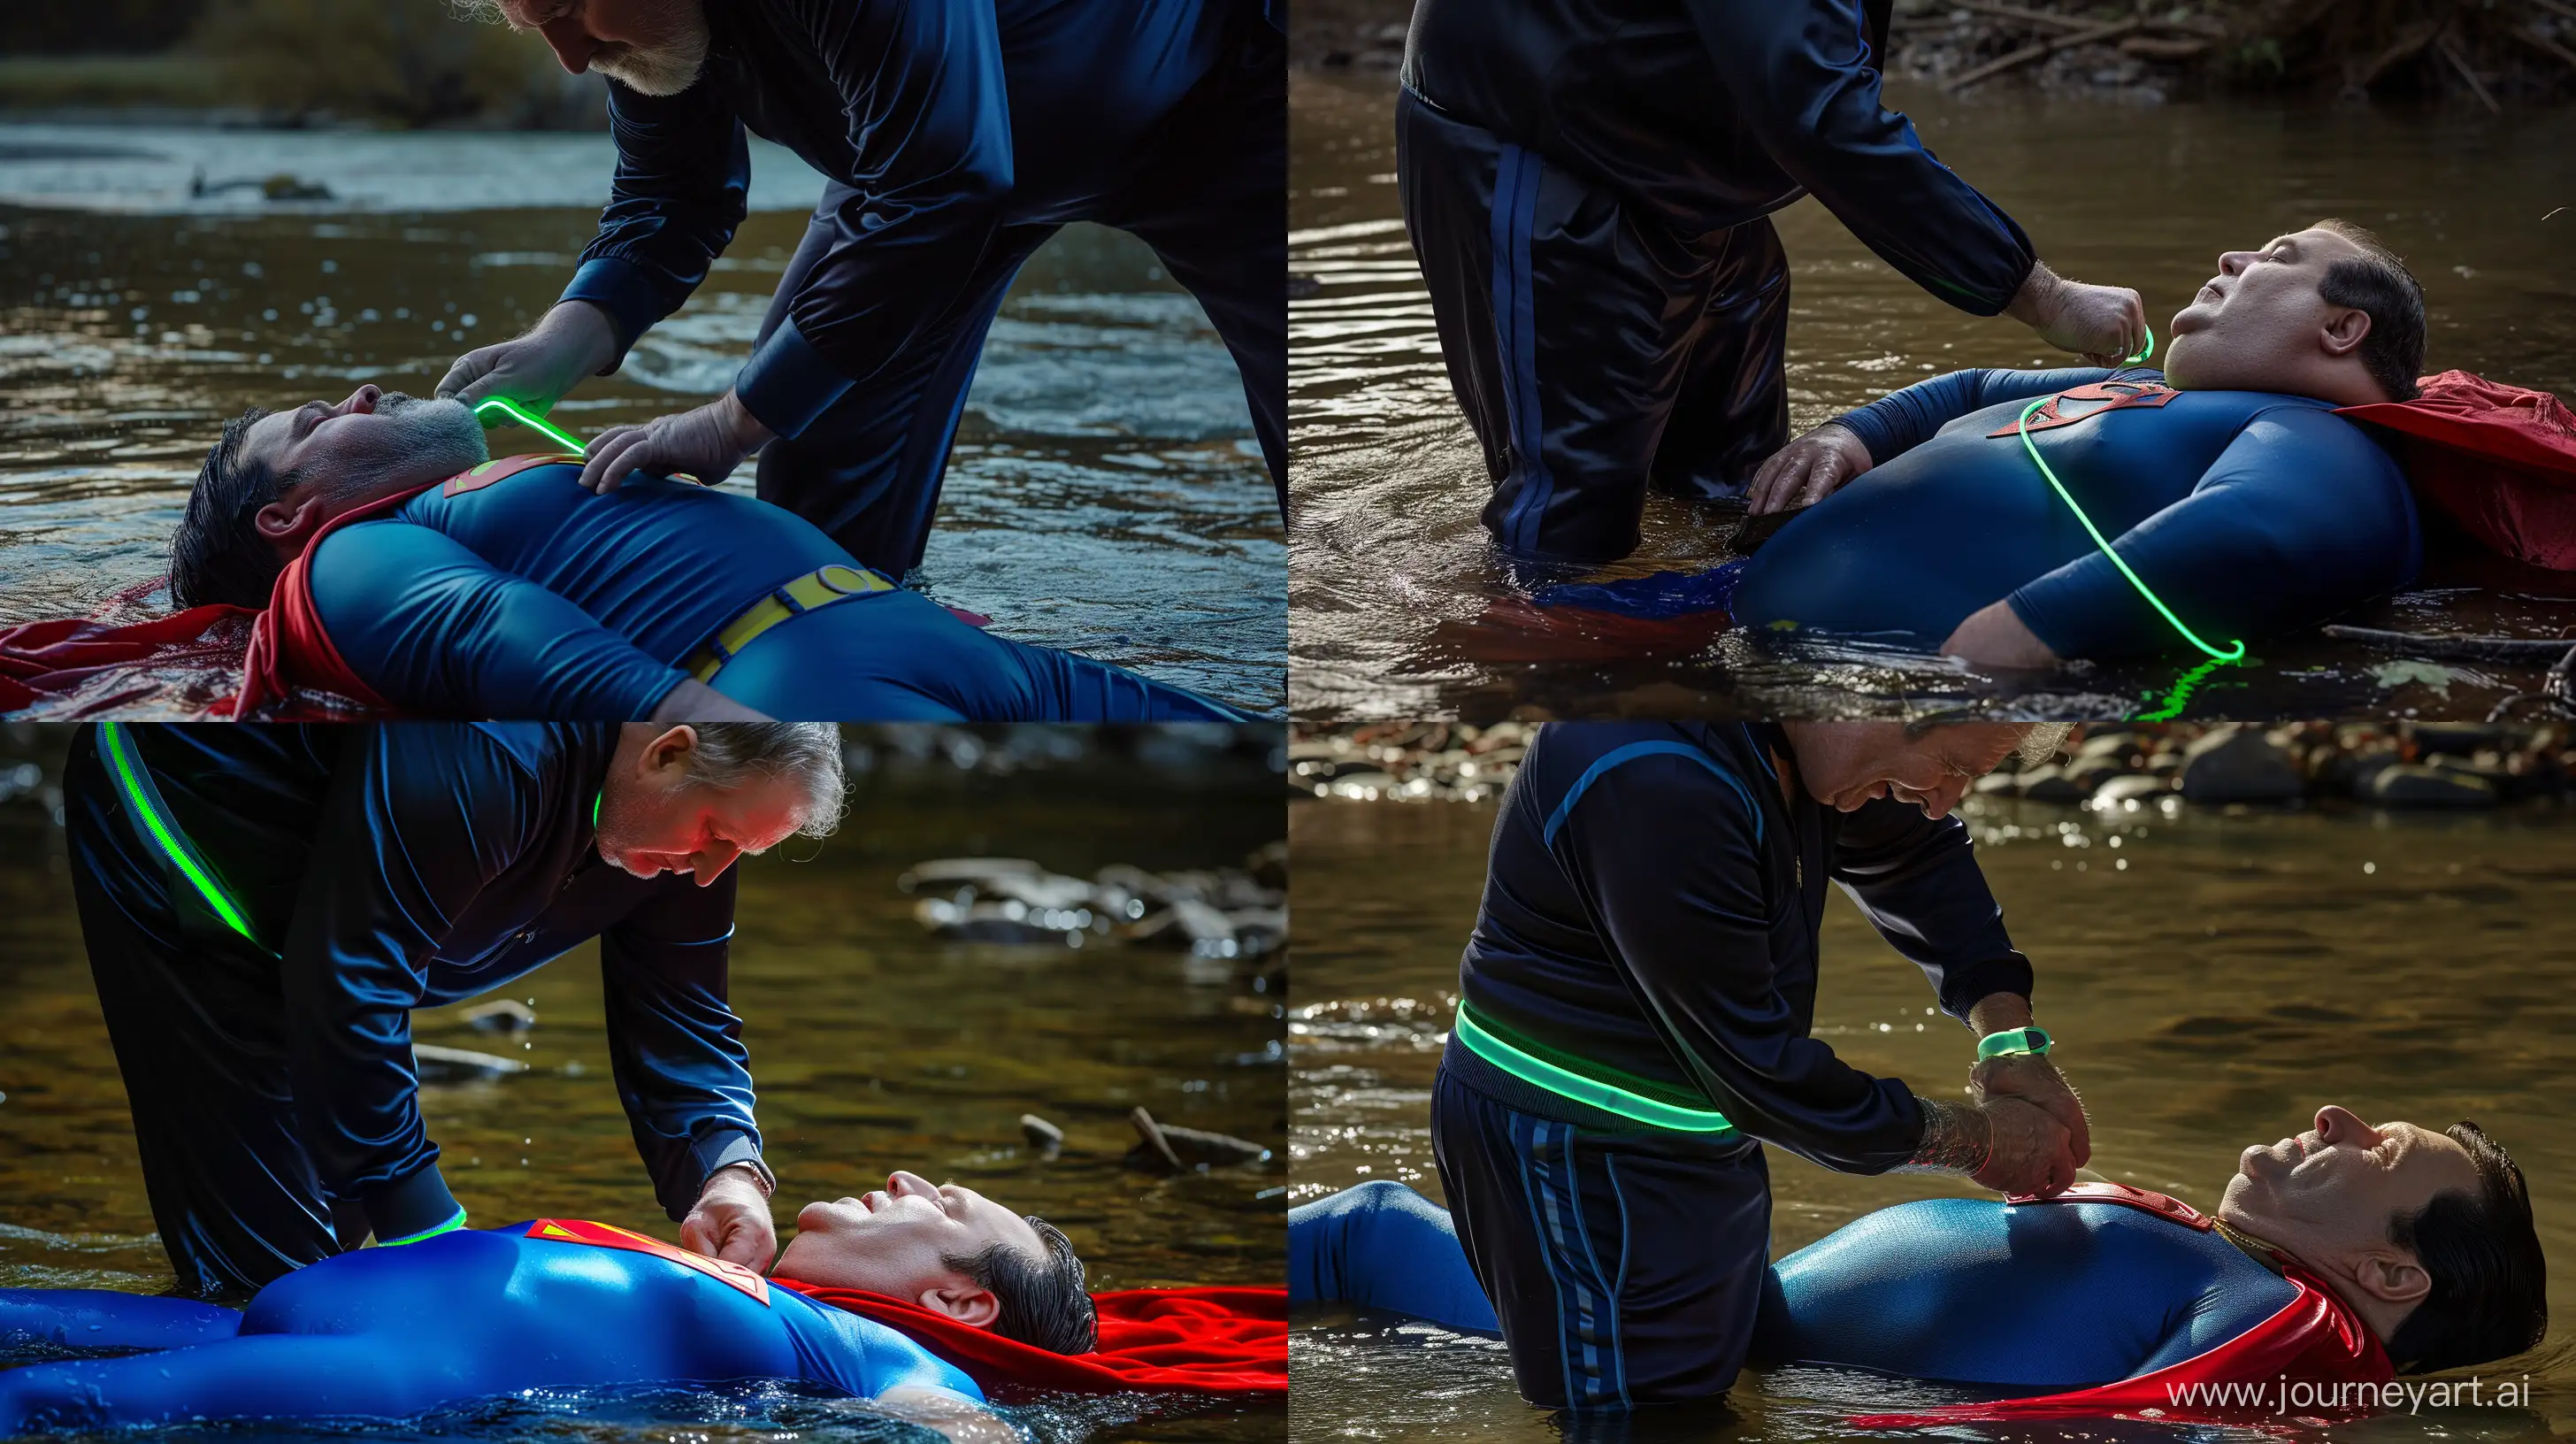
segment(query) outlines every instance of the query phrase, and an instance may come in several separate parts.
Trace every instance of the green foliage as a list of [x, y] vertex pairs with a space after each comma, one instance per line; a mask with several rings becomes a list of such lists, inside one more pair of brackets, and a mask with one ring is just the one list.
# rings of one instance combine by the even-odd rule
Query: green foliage
[[212, 0], [191, 45], [222, 67], [237, 103], [294, 116], [381, 120], [411, 126], [463, 121], [532, 126], [575, 126], [601, 123], [597, 81], [565, 78], [540, 39], [465, 17], [440, 0]]

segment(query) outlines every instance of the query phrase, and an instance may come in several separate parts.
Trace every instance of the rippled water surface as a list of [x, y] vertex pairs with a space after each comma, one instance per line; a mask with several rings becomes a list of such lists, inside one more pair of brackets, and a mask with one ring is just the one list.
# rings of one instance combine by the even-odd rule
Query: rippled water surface
[[[1277, 994], [1247, 969], [1191, 967], [1180, 952], [1102, 942], [1080, 949], [942, 943], [921, 929], [897, 876], [931, 856], [1000, 853], [1083, 876], [1113, 862], [1163, 869], [1233, 866], [1279, 834], [1275, 774], [1263, 744], [1234, 750], [1161, 746], [997, 777], [887, 759], [856, 780], [850, 824], [822, 845], [802, 840], [744, 863], [731, 988], [751, 1052], [782, 1237], [804, 1201], [866, 1191], [897, 1166], [960, 1181], [1064, 1226], [1088, 1261], [1093, 1288], [1277, 1282], [1283, 1269], [1282, 1175], [1276, 1163], [1165, 1177], [1126, 1169], [1127, 1111], [1142, 1104], [1162, 1120], [1284, 1146], [1285, 1118]], [[0, 1286], [161, 1290], [169, 1280], [145, 1197], [123, 1093], [81, 947], [60, 836], [41, 803], [22, 798], [0, 815]], [[425, 1087], [423, 1108], [448, 1181], [479, 1224], [545, 1215], [591, 1218], [677, 1239], [655, 1203], [611, 1085], [593, 944], [508, 987], [539, 1015], [524, 1044], [471, 1031], [451, 1007], [417, 1017], [419, 1040], [519, 1057], [532, 1071], [497, 1082]], [[554, 1394], [463, 1408], [413, 1428], [303, 1431], [337, 1437], [579, 1441], [917, 1437], [854, 1403], [765, 1388]], [[1039, 1401], [1020, 1413], [1051, 1444], [1092, 1437], [1248, 1441], [1283, 1437], [1276, 1408], [1190, 1409], [1137, 1396]], [[1050, 1117], [1069, 1135], [1063, 1156], [1044, 1162], [1021, 1145], [1021, 1112]], [[56, 778], [60, 733], [0, 758], [0, 780], [24, 758]]]
[[[2300, 1131], [2320, 1103], [2341, 1101], [2371, 1120], [2480, 1121], [2525, 1170], [2554, 1272], [2576, 1266], [2576, 1135], [2563, 1106], [2576, 1077], [2576, 814], [2544, 807], [2449, 819], [2352, 811], [2113, 813], [1979, 799], [1972, 812], [1983, 864], [2017, 944], [2037, 968], [2036, 1008], [2091, 1111], [2095, 1171], [2211, 1208], [2242, 1147]], [[1295, 802], [1297, 992], [1291, 1017], [1292, 1199], [1304, 1202], [1368, 1178], [1396, 1178], [1439, 1198], [1428, 1129], [1430, 1086], [1455, 1000], [1458, 953], [1473, 922], [1494, 814], [1489, 804]], [[1850, 1437], [1841, 1420], [1860, 1403], [1905, 1401], [1902, 1387], [1819, 1369], [1747, 1374], [1725, 1407], [1655, 1410], [1624, 1427], [1564, 1430], [1515, 1395], [1500, 1344], [1383, 1316], [1301, 1309], [1292, 1338], [1293, 1438], [1823, 1440]], [[1973, 1048], [1956, 1023], [1925, 1015], [1930, 990], [1838, 894], [1827, 911], [1815, 1032], [1857, 1067], [1931, 1091], [1957, 1085]], [[2535, 1407], [2379, 1418], [2333, 1429], [2336, 1439], [2546, 1439], [2576, 1430], [2576, 1333], [2562, 1311], [2541, 1351], [2478, 1369], [2490, 1383], [2532, 1377]], [[1807, 1245], [1858, 1214], [1902, 1200], [1974, 1189], [1916, 1177], [1850, 1178], [1771, 1149], [1774, 1257]], [[2212, 1438], [2216, 1433], [2075, 1424], [1946, 1430], [1942, 1438]]]
[[[366, 380], [425, 395], [461, 352], [515, 335], [554, 301], [593, 229], [614, 156], [606, 136], [232, 132], [0, 125], [0, 624], [90, 612], [157, 574], [188, 485], [222, 421], [246, 408], [339, 397]], [[1193, 299], [1170, 283], [1142, 243], [1100, 227], [1072, 226], [1033, 258], [1001, 311], [967, 404], [919, 584], [945, 602], [989, 615], [1002, 635], [1082, 651], [1261, 711], [1282, 706], [1285, 646], [1284, 553], [1275, 502], [1232, 363]], [[756, 149], [751, 216], [694, 300], [643, 338], [618, 376], [590, 381], [559, 405], [554, 419], [578, 435], [701, 404], [726, 389], [750, 344], [822, 182], [784, 150]], [[329, 199], [271, 201], [239, 187], [193, 197], [191, 186], [278, 175], [329, 191]], [[495, 450], [535, 450], [541, 438], [501, 430]], [[754, 466], [748, 461], [729, 485], [748, 496]]]
[[[2370, 652], [2310, 634], [2261, 647], [2253, 665], [2195, 679], [2175, 667], [2096, 668], [2040, 681], [1980, 678], [1920, 656], [1850, 645], [1759, 646], [1743, 633], [1667, 638], [1655, 645], [1532, 631], [1496, 607], [1515, 593], [1476, 516], [1489, 489], [1478, 450], [1454, 403], [1397, 201], [1390, 79], [1300, 75], [1292, 91], [1293, 714], [1304, 720], [1503, 716], [1522, 706], [1553, 716], [1852, 714], [2015, 694], [2058, 715], [2112, 716], [2187, 705], [2191, 715], [2316, 715], [2350, 709], [2481, 716], [2504, 695], [2536, 684], [2534, 669]], [[2379, 229], [2426, 283], [2432, 320], [2428, 369], [2465, 368], [2497, 380], [2576, 396], [2576, 208], [2576, 169], [2576, 116], [2556, 114], [2502, 120], [2202, 104], [2142, 108], [2063, 98], [1963, 99], [1892, 86], [1933, 150], [2017, 218], [2061, 272], [2140, 289], [2157, 331], [2213, 271], [2216, 254], [2336, 214]], [[1793, 266], [1788, 372], [1793, 433], [1928, 374], [1970, 366], [2060, 365], [2013, 322], [1976, 320], [1936, 302], [1881, 263], [1813, 201], [1775, 217]], [[2418, 587], [2347, 620], [2391, 629], [2557, 636], [2576, 630], [2576, 579], [2460, 552], [2432, 557]], [[1725, 557], [1739, 514], [1653, 497], [1639, 553], [1599, 577], [1699, 569]]]

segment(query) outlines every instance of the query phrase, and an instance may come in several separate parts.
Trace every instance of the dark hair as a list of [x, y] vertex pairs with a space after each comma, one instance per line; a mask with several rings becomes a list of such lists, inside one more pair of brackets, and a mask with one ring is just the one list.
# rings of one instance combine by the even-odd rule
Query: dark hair
[[2479, 1193], [2445, 1190], [2412, 1216], [2399, 1212], [2390, 1219], [2390, 1242], [2412, 1251], [2431, 1277], [2431, 1289], [2386, 1340], [2386, 1350], [2401, 1372], [2419, 1373], [2478, 1364], [2537, 1347], [2547, 1328], [2545, 1262], [2522, 1173], [2507, 1153], [2472, 1122], [2462, 1120], [2444, 1131], [2469, 1152], [2481, 1179]]
[[2399, 256], [2367, 229], [2342, 220], [2318, 220], [2315, 227], [2339, 236], [2363, 251], [2363, 256], [2336, 261], [2328, 269], [2318, 289], [2327, 304], [2362, 310], [2372, 323], [2359, 355], [2366, 370], [2393, 401], [2416, 398], [2426, 344], [2426, 322], [2422, 287]]
[[256, 529], [255, 515], [299, 479], [294, 473], [280, 474], [242, 456], [243, 439], [251, 426], [271, 413], [255, 406], [228, 423], [201, 467], [180, 523], [171, 540], [169, 578], [173, 602], [182, 609], [217, 601], [255, 608], [265, 606], [283, 565]]
[[1086, 1286], [1084, 1267], [1065, 1234], [1036, 1215], [1024, 1217], [1039, 1237], [1048, 1257], [1041, 1265], [1010, 1244], [994, 1243], [973, 1256], [945, 1256], [943, 1264], [995, 1294], [1000, 1310], [991, 1330], [1005, 1337], [1059, 1354], [1091, 1353], [1097, 1343], [1097, 1313]]

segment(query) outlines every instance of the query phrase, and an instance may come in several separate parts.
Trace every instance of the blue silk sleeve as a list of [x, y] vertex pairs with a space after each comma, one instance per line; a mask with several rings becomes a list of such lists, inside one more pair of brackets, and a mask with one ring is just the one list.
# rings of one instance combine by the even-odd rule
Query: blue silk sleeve
[[2032, 243], [2012, 219], [1928, 152], [1908, 119], [1882, 105], [1881, 78], [1864, 31], [1862, 7], [1851, 0], [1687, 0], [1687, 7], [1737, 115], [1777, 165], [1886, 262], [1932, 295], [1972, 315], [1998, 315], [2017, 292], [2036, 259]]
[[2051, 395], [2108, 378], [2116, 372], [2096, 367], [2037, 370], [1978, 368], [1950, 372], [1917, 382], [1833, 419], [1862, 439], [1876, 465], [1885, 463], [1929, 439], [1949, 422], [2002, 402]]
[[[2205, 641], [2224, 649], [2231, 639], [2271, 636], [2314, 624], [2366, 599], [2409, 584], [2420, 566], [2420, 532], [2411, 497], [2398, 467], [2358, 427], [2315, 407], [2291, 405], [2259, 412], [2207, 470], [2191, 493], [2112, 540], [2124, 561]], [[2181, 645], [2179, 635], [2097, 549], [2020, 587], [2007, 600], [2019, 619], [2059, 657], [2103, 658], [2157, 653]]]
[[703, 889], [686, 878], [666, 878], [653, 899], [601, 935], [601, 955], [612, 1071], [639, 1151], [669, 1218], [683, 1219], [715, 1169], [761, 1156], [753, 1084], [740, 1024], [727, 999], [729, 942], [733, 929], [738, 869], [731, 869]]
[[746, 214], [750, 167], [746, 133], [717, 86], [701, 83], [675, 96], [651, 98], [611, 80], [607, 107], [618, 156], [609, 203], [562, 299], [590, 301], [611, 316], [618, 334], [618, 364], [642, 332], [683, 305], [727, 246]]
[[393, 520], [358, 524], [327, 539], [314, 555], [313, 594], [332, 641], [350, 667], [396, 708], [419, 715], [472, 718], [553, 718], [602, 721], [644, 719], [686, 675], [642, 651], [554, 592], [505, 572], [434, 528]]
[[1769, 776], [1736, 777], [1669, 750], [1610, 765], [1575, 800], [1548, 842], [1665, 1044], [1726, 1116], [1744, 1133], [1839, 1171], [1873, 1174], [1907, 1161], [1920, 1140], [1920, 1106], [1901, 1080], [1875, 1078], [1842, 1062], [1828, 1045], [1805, 1034], [1804, 1019], [1782, 989], [1771, 936], [1772, 905], [1752, 788], [1776, 785]]
[[1969, 831], [1957, 816], [1934, 820], [1910, 804], [1879, 798], [1838, 819], [1832, 874], [1890, 946], [1924, 971], [1946, 1013], [1964, 1021], [1974, 1003], [1995, 991], [2030, 996], [2034, 974], [2025, 956], [2015, 950], [2003, 926], [2000, 909], [1974, 859]]
[[962, 293], [989, 247], [1015, 180], [1008, 97], [994, 0], [944, 0], [936, 5], [886, 0], [796, 0], [787, 7], [818, 63], [839, 87], [847, 112], [854, 161], [840, 205], [817, 219], [833, 231], [826, 251], [809, 269], [782, 322], [746, 364], [735, 386], [747, 410], [778, 435], [794, 437], [855, 384], [877, 373]]

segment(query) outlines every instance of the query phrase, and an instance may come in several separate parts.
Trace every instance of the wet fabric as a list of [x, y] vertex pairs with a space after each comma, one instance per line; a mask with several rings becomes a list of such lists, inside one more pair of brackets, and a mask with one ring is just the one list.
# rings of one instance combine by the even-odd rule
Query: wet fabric
[[1786, 263], [1767, 216], [1809, 193], [1908, 279], [1973, 315], [1999, 314], [2027, 276], [2036, 254], [2017, 224], [1928, 153], [1905, 117], [1883, 108], [1877, 62], [1887, 11], [1846, 0], [1665, 0], [1640, 6], [1588, 0], [1423, 0], [1413, 18], [1398, 112], [1398, 175], [1405, 216], [1432, 298], [1453, 387], [1482, 443], [1495, 492], [1484, 519], [1508, 554], [1533, 559], [1610, 560], [1633, 551], [1647, 485], [1695, 496], [1739, 495], [1762, 459], [1785, 440]]
[[772, 1282], [900, 1331], [975, 1379], [987, 1392], [1180, 1392], [1238, 1396], [1284, 1396], [1288, 1388], [1285, 1291], [1275, 1287], [1217, 1286], [1116, 1291], [1092, 1295], [1099, 1327], [1095, 1349], [1084, 1355], [1057, 1354], [922, 1308], [913, 1302], [864, 1291], [823, 1287], [780, 1277]]
[[2576, 413], [2551, 393], [2510, 386], [2454, 370], [2419, 380], [2420, 396], [2410, 401], [2341, 408], [2337, 414], [2369, 426], [2400, 460], [2420, 502], [2490, 549], [2523, 562], [2562, 571], [2576, 570]]
[[1521, 1395], [1536, 1404], [1588, 1410], [1713, 1397], [1730, 1388], [1750, 1346], [1767, 1260], [1770, 1206], [1766, 1161], [1755, 1143], [1646, 1129], [1587, 1127], [1525, 1112], [1463, 1082], [1453, 1046], [1435, 1083], [1431, 1118], [1435, 1159], [1461, 1247], [1499, 1322]]
[[[1747, 1135], [1844, 1172], [1876, 1173], [1910, 1159], [1922, 1130], [1918, 1103], [1902, 1081], [1863, 1074], [1810, 1036], [1820, 964], [1818, 941], [1828, 882], [1839, 884], [1893, 948], [1923, 969], [1939, 1008], [1956, 1018], [1992, 992], [2030, 995], [2032, 969], [2012, 946], [1959, 819], [1932, 820], [1908, 804], [1878, 799], [1846, 815], [1818, 804], [1793, 782], [1785, 799], [1774, 759], [1789, 756], [1785, 737], [1769, 725], [1583, 723], [1542, 727], [1501, 801], [1480, 912], [1460, 965], [1461, 994], [1498, 1037], [1545, 1060], [1684, 1106], [1717, 1109]], [[1524, 1112], [1593, 1129], [1633, 1125], [1504, 1076], [1453, 1042], [1441, 1066]]]
[[[2151, 1408], [2188, 1415], [2166, 1385], [2388, 1379], [2392, 1373], [2373, 1335], [2326, 1287], [2294, 1265], [2277, 1275], [2214, 1232], [2208, 1217], [2166, 1196], [2119, 1184], [2081, 1183], [2054, 1200], [1935, 1199], [1875, 1210], [1769, 1268], [1750, 1350], [1754, 1363], [1847, 1366], [1887, 1375], [2039, 1393], [1851, 1420], [1862, 1428], [1917, 1428], [1969, 1421], [2097, 1415]], [[1494, 1327], [1447, 1211], [1400, 1184], [1374, 1180], [1290, 1212], [1292, 1301], [1347, 1301], [1467, 1330]]]
[[1170, 277], [1195, 293], [1235, 356], [1274, 481], [1285, 485], [1285, 41], [1277, 24], [1248, 6], [1196, 0], [1005, 0], [988, 6], [916, 6], [877, 0], [758, 0], [710, 10], [711, 51], [699, 82], [677, 95], [651, 98], [611, 82], [610, 119], [620, 156], [609, 205], [564, 298], [592, 301], [612, 316], [624, 346], [687, 300], [742, 221], [749, 169], [746, 130], [792, 149], [831, 183], [735, 388], [750, 411], [787, 443], [764, 451], [760, 492], [821, 525], [866, 564], [899, 576], [920, 560], [950, 442], [991, 314], [1021, 262], [1059, 225], [1089, 220], [1129, 230], [1154, 247]]
[[[637, 475], [603, 497], [580, 487], [578, 462], [514, 462], [463, 475], [319, 537], [282, 579], [274, 612], [284, 673], [270, 689], [289, 693], [298, 680], [336, 691], [355, 683], [396, 711], [426, 716], [644, 719], [685, 675], [677, 665], [770, 590], [825, 565], [852, 565], [849, 554], [807, 521], [735, 493]], [[1241, 714], [1189, 692], [1084, 658], [989, 635], [917, 592], [888, 590], [809, 611], [760, 634], [709, 681], [738, 703], [785, 720], [1241, 721]]]
[[[0, 628], [0, 715], [48, 703], [68, 703], [84, 716], [109, 707], [147, 705], [167, 699], [192, 712], [231, 693], [229, 681], [218, 682], [211, 697], [190, 698], [167, 678], [185, 681], [227, 676], [239, 666], [255, 613], [249, 609], [216, 603], [131, 623], [110, 623], [94, 618], [47, 619]], [[140, 590], [157, 590], [157, 580]]]
[[2405, 477], [2389, 454], [2324, 402], [2272, 393], [2174, 390], [2152, 369], [1972, 370], [1926, 379], [1838, 419], [1861, 437], [1877, 464], [1788, 523], [1746, 563], [1731, 603], [1738, 624], [1868, 636], [1897, 645], [1937, 648], [1968, 615], [2000, 599], [2059, 658], [2110, 658], [2159, 654], [2189, 646], [2103, 553], [2033, 463], [2015, 423], [2032, 398], [2051, 398], [2030, 421], [2031, 441], [2126, 563], [2202, 638], [2259, 640], [2312, 625], [2412, 582], [2421, 565], [2422, 533]]
[[446, 1405], [537, 1389], [791, 1379], [841, 1396], [874, 1397], [896, 1387], [935, 1389], [980, 1403], [975, 1382], [893, 1330], [778, 1288], [760, 1299], [658, 1255], [526, 1236], [528, 1223], [493, 1231], [461, 1230], [402, 1247], [369, 1249], [318, 1262], [267, 1285], [240, 1315], [183, 1300], [81, 1290], [0, 1290], [0, 1333], [86, 1346], [168, 1350], [119, 1359], [46, 1363], [0, 1372], [0, 1430], [8, 1434], [255, 1417], [412, 1416]]
[[169, 816], [244, 919], [249, 936], [230, 927], [153, 843], [87, 728], [73, 742], [64, 802], [75, 903], [132, 1115], [156, 1227], [183, 1289], [206, 1294], [240, 1294], [366, 1238], [400, 1239], [444, 1223], [457, 1212], [420, 1115], [409, 1013], [485, 993], [598, 938], [613, 1079], [655, 1194], [673, 1220], [683, 1217], [714, 1169], [759, 1157], [751, 1076], [725, 982], [736, 886], [731, 870], [705, 889], [683, 875], [642, 880], [599, 861], [590, 817], [616, 743], [614, 726], [427, 724], [123, 728]]

